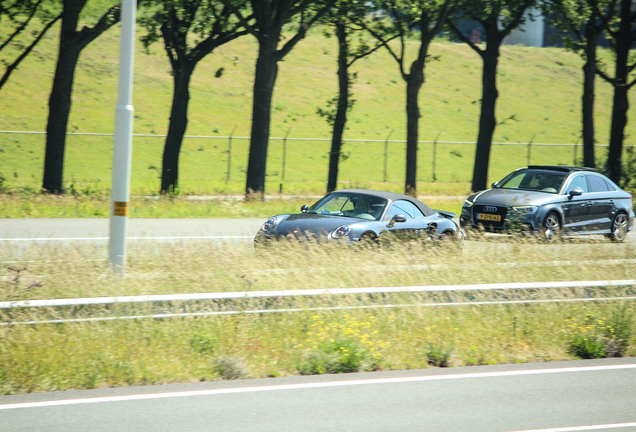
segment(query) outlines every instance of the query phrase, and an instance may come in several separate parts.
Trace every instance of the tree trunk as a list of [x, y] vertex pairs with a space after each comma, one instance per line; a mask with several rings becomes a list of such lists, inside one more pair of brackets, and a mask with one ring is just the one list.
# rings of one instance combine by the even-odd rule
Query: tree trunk
[[595, 19], [591, 19], [587, 24], [585, 31], [586, 39], [586, 44], [585, 48], [586, 56], [586, 61], [583, 67], [583, 73], [584, 79], [582, 101], [582, 129], [583, 151], [583, 166], [595, 168], [595, 137], [594, 114], [595, 87], [596, 65], [596, 53], [599, 34], [595, 28]]
[[621, 164], [624, 136], [624, 132], [627, 122], [627, 113], [629, 108], [628, 93], [628, 86], [624, 84], [622, 85], [616, 85], [614, 88], [613, 107], [611, 125], [609, 149], [607, 161], [607, 167], [610, 179], [616, 183], [620, 183], [622, 174], [622, 168]]
[[187, 127], [188, 119], [188, 107], [190, 96], [189, 89], [189, 85], [193, 70], [193, 66], [187, 65], [182, 67], [178, 74], [175, 74], [174, 81], [173, 98], [169, 126], [164, 148], [162, 164], [161, 189], [161, 193], [175, 192], [178, 187], [179, 171], [179, 159], [183, 138]]
[[65, 145], [68, 120], [70, 112], [75, 71], [81, 51], [94, 39], [120, 20], [120, 5], [113, 6], [107, 11], [93, 28], [85, 26], [78, 32], [77, 28], [80, 14], [87, 0], [63, 0], [63, 8], [59, 47], [59, 51], [53, 83], [49, 101], [49, 113], [47, 123], [47, 130], [43, 182], [43, 189], [52, 193], [63, 193], [63, 176]]
[[627, 112], [629, 107], [628, 94], [629, 87], [628, 86], [629, 70], [628, 63], [630, 50], [632, 42], [632, 28], [633, 21], [630, 0], [621, 0], [621, 8], [620, 25], [618, 32], [615, 36], [615, 50], [616, 56], [613, 106], [610, 135], [609, 151], [606, 164], [609, 176], [615, 183], [621, 182], [622, 170], [621, 162], [624, 137], [624, 132], [627, 122]]
[[254, 92], [252, 115], [251, 139], [246, 180], [246, 195], [248, 199], [253, 195], [263, 197], [265, 189], [266, 161], [270, 129], [271, 107], [274, 87], [277, 74], [277, 60], [276, 45], [278, 41], [278, 35], [262, 35], [259, 41], [259, 51], [255, 69]]
[[327, 191], [329, 193], [337, 189], [337, 182], [343, 135], [347, 119], [347, 112], [349, 105], [349, 78], [347, 57], [348, 59], [348, 45], [346, 37], [346, 27], [342, 24], [338, 24], [336, 30], [339, 43], [338, 68], [338, 78], [339, 90], [336, 114], [333, 127], [333, 131], [329, 164], [329, 169]]
[[48, 116], [43, 181], [42, 188], [49, 192], [58, 194], [63, 192], [63, 172], [66, 134], [71, 105], [71, 98], [73, 87], [75, 69], [83, 46], [77, 41], [76, 30], [79, 14], [85, 2], [79, 2], [71, 7], [69, 2], [65, 2], [60, 35], [59, 52], [52, 88], [49, 100], [49, 112]]
[[497, 70], [499, 54], [499, 44], [489, 38], [486, 48], [481, 54], [483, 62], [482, 81], [482, 95], [478, 137], [477, 141], [474, 166], [472, 186], [472, 190], [476, 192], [487, 188], [488, 172], [491, 144], [496, 125], [496, 119], [495, 114], [498, 95], [497, 84]]
[[411, 67], [410, 73], [407, 77], [406, 107], [407, 119], [407, 138], [406, 163], [405, 194], [416, 196], [417, 190], [416, 178], [417, 174], [417, 157], [419, 133], [419, 121], [420, 115], [418, 99], [420, 89], [424, 81], [424, 73], [423, 71], [426, 52], [424, 52], [424, 58], [414, 61]]

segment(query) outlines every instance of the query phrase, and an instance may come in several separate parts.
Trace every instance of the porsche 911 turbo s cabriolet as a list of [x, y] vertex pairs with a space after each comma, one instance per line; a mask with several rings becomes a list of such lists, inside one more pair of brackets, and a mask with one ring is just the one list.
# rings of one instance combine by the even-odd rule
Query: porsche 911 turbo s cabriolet
[[431, 209], [420, 201], [410, 196], [388, 192], [358, 189], [350, 189], [330, 193], [311, 206], [303, 206], [300, 213], [279, 215], [269, 218], [263, 225], [255, 237], [255, 247], [268, 246], [282, 239], [310, 240], [317, 243], [332, 242], [358, 243], [359, 242], [375, 244], [383, 240], [442, 240], [459, 241], [464, 237], [459, 227], [452, 219], [457, 216], [454, 213]]
[[557, 239], [560, 234], [572, 235], [593, 234], [604, 235], [614, 241], [622, 242], [629, 231], [633, 230], [634, 218], [632, 196], [618, 187], [615, 183], [594, 169], [568, 166], [530, 166], [514, 171], [499, 182], [493, 183], [492, 188], [469, 196], [464, 203], [460, 217], [460, 225], [464, 228], [482, 229], [488, 232], [508, 233], [518, 231], [530, 233], [540, 233], [548, 242]]

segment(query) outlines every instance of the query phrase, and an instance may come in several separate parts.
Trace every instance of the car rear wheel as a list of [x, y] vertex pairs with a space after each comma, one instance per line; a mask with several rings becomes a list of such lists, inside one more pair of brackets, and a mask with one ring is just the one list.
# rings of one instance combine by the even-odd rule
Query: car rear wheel
[[613, 219], [611, 229], [611, 233], [608, 237], [615, 242], [622, 242], [625, 240], [628, 230], [628, 216], [622, 212], [615, 215]]
[[439, 242], [444, 245], [451, 245], [456, 243], [456, 239], [452, 232], [443, 232], [439, 237]]
[[556, 212], [550, 212], [545, 218], [542, 227], [542, 233], [545, 240], [549, 242], [553, 242], [559, 239], [561, 231], [561, 222], [559, 217]]

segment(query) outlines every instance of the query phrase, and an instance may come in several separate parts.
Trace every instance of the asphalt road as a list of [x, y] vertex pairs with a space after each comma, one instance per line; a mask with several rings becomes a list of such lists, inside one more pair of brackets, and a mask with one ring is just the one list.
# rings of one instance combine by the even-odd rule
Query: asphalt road
[[[253, 244], [253, 237], [264, 222], [265, 218], [235, 219], [141, 219], [129, 218], [127, 234], [130, 241], [146, 242], [151, 241], [188, 241], [203, 240], [224, 243], [249, 245]], [[32, 243], [75, 242], [108, 243], [110, 219], [104, 218], [53, 218], [51, 219], [0, 219], [0, 239], [16, 244]], [[600, 236], [584, 236], [577, 239], [574, 243], [584, 243], [592, 239], [604, 239]], [[636, 235], [633, 231], [628, 234], [626, 243], [636, 245]]]
[[[129, 218], [127, 235], [136, 240], [198, 238], [234, 238], [253, 237], [266, 219], [147, 219]], [[109, 235], [110, 219], [106, 218], [44, 218], [42, 219], [0, 219], [0, 239], [44, 241], [94, 239], [107, 239]]]
[[604, 430], [636, 431], [636, 358], [615, 359], [401, 371], [195, 383], [4, 396], [0, 396], [0, 428], [3, 432], [40, 431], [53, 432], [150, 431], [297, 432], [301, 431], [376, 432], [398, 431], [473, 432], [497, 432], [547, 430], [553, 431]]

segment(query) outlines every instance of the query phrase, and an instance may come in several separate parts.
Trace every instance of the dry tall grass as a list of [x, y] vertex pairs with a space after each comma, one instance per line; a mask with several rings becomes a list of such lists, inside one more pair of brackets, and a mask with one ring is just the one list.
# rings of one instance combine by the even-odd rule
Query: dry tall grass
[[[105, 310], [100, 308], [13, 313], [1, 312], [0, 339], [0, 394], [227, 378], [279, 376], [298, 373], [309, 354], [340, 337], [362, 350], [373, 350], [373, 364], [363, 364], [362, 369], [399, 369], [422, 368], [434, 363], [431, 353], [447, 353], [450, 366], [573, 359], [568, 347], [571, 336], [589, 330], [592, 321], [609, 322], [617, 309], [632, 305], [634, 300], [493, 305], [423, 306], [430, 303], [591, 298], [635, 296], [632, 288], [575, 289], [492, 292], [472, 292], [313, 297], [298, 299], [279, 298], [266, 304], [261, 300], [239, 302], [238, 308], [302, 309], [294, 312], [56, 324], [5, 325], [11, 321], [57, 316], [66, 318], [157, 312], [144, 306]], [[489, 283], [511, 282], [636, 279], [635, 251], [632, 245], [589, 240], [548, 245], [529, 241], [505, 240], [467, 243], [463, 250], [414, 243], [373, 251], [289, 245], [270, 252], [255, 253], [252, 248], [183, 243], [131, 245], [125, 279], [110, 274], [103, 249], [87, 246], [49, 247], [0, 245], [0, 301], [38, 299], [183, 293]], [[162, 305], [167, 313], [195, 310], [192, 304]], [[210, 311], [231, 306], [202, 302], [195, 306]], [[633, 337], [623, 354], [636, 355]], [[628, 326], [635, 328], [633, 315]]]

